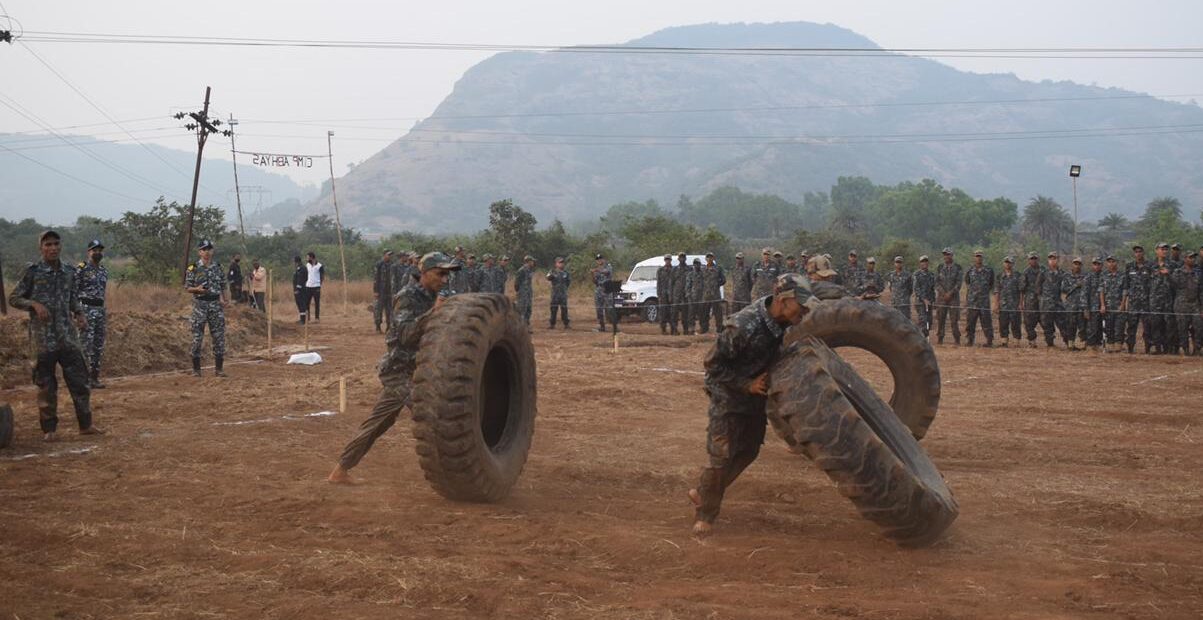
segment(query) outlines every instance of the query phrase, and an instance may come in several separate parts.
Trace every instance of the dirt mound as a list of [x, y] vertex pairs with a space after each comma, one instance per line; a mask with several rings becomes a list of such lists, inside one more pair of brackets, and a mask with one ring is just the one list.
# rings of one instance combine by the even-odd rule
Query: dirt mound
[[[182, 369], [188, 367], [191, 342], [188, 313], [183, 311], [150, 313], [132, 312], [116, 312], [109, 315], [107, 341], [102, 365], [104, 376], [119, 376]], [[29, 383], [34, 354], [29, 345], [28, 318], [19, 312], [0, 318], [0, 387], [9, 388]], [[236, 306], [226, 309], [228, 357], [234, 358], [242, 351], [262, 348], [266, 345], [267, 323], [264, 314], [243, 306]], [[282, 339], [295, 335], [296, 327], [276, 323], [273, 333]], [[210, 343], [206, 336], [204, 358], [211, 359]]]

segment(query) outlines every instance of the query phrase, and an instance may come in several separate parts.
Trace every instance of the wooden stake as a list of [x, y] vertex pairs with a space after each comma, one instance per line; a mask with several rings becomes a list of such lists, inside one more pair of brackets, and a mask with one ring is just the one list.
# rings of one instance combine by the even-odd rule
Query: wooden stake
[[618, 335], [616, 332], [612, 334], [613, 342], [613, 352], [617, 352], [619, 348], [618, 339]]
[[309, 352], [309, 321], [308, 316], [304, 324], [304, 351]]
[[346, 414], [346, 377], [341, 375], [339, 383], [339, 414]]
[[272, 272], [269, 268], [267, 271], [266, 292], [266, 307], [268, 321], [267, 330], [267, 357], [270, 359], [272, 352], [273, 311], [272, 296], [273, 292], [272, 279]]

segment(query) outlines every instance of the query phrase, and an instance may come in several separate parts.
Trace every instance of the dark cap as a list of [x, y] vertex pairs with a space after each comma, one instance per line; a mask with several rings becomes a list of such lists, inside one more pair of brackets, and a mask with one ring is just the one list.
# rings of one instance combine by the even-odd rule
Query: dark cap
[[710, 258], [710, 257], [714, 257], [716, 255], [712, 252], [708, 251], [707, 253], [706, 251], [705, 257]]
[[600, 253], [599, 253], [595, 255], [595, 260], [600, 260], [604, 259], [604, 255]]
[[686, 252], [678, 252], [677, 255], [678, 258], [684, 258], [687, 256]]
[[1156, 249], [1167, 249], [1170, 247], [1168, 243], [1164, 242], [1161, 242], [1156, 245]]
[[105, 246], [103, 244], [99, 239], [94, 239], [89, 242], [87, 246], [87, 250], [98, 249], [104, 249]]
[[1106, 261], [1117, 261], [1116, 257], [1113, 255], [1108, 254], [1105, 258]]
[[1027, 256], [1028, 259], [1034, 259], [1038, 260], [1039, 256], [1036, 252], [1029, 252]]
[[1178, 243], [1173, 243], [1170, 247], [1170, 249], [1175, 250], [1181, 250], [1182, 246]]
[[1134, 251], [1137, 250], [1144, 250], [1143, 246], [1139, 244], [1134, 244], [1131, 249]]
[[[208, 239], [201, 239], [198, 244], [197, 248], [204, 250], [210, 250], [214, 248], [214, 244]], [[308, 255], [313, 256], [313, 254], [311, 253]]]
[[1102, 264], [1103, 260], [1101, 257], [1095, 256], [1092, 260], [1092, 264]]
[[790, 254], [791, 255], [787, 255], [786, 258], [788, 260], [796, 260], [796, 258], [794, 255]]
[[798, 274], [783, 274], [776, 279], [775, 292], [777, 294], [792, 292], [796, 300], [802, 305], [810, 310], [814, 310], [821, 302], [813, 293], [810, 280], [806, 277]]
[[53, 238], [61, 240], [60, 234], [56, 230], [50, 229], [41, 233], [39, 237], [39, 243], [43, 242], [48, 238]]
[[851, 256], [858, 256], [857, 250], [853, 249], [849, 251], [848, 255]]
[[458, 271], [461, 267], [459, 263], [454, 262], [452, 258], [441, 252], [432, 252], [423, 256], [420, 260], [420, 271], [424, 272], [430, 269], [439, 268], [454, 271]]

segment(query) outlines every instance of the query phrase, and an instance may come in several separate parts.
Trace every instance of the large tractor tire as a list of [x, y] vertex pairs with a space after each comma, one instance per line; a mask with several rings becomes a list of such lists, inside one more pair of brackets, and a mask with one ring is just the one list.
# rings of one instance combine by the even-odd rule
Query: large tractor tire
[[[816, 293], [826, 299], [818, 308], [808, 314], [799, 326], [791, 330], [786, 342], [794, 342], [812, 336], [822, 340], [829, 348], [852, 347], [864, 349], [881, 359], [890, 370], [894, 384], [894, 392], [888, 399], [889, 406], [918, 440], [923, 438], [937, 414], [941, 391], [941, 379], [937, 359], [929, 341], [911, 321], [890, 307], [873, 301], [860, 300], [850, 297], [838, 298], [816, 288]], [[832, 371], [840, 385], [847, 385], [851, 378], [843, 374], [847, 364]]]
[[433, 488], [446, 498], [459, 501], [496, 502], [507, 496], [519, 478], [531, 446], [536, 412], [536, 365], [528, 328], [505, 296], [500, 294], [463, 294], [449, 298], [426, 325], [417, 358], [412, 405], [413, 430], [421, 467]]
[[14, 422], [13, 413], [11, 407], [6, 404], [0, 407], [0, 449], [7, 447], [11, 442], [14, 431]]
[[[862, 516], [882, 527], [886, 537], [904, 546], [922, 546], [934, 542], [955, 520], [960, 510], [943, 478], [910, 431], [868, 385], [843, 360], [820, 341], [810, 338], [791, 346], [771, 371], [767, 413], [774, 429], [796, 451], [804, 452], [836, 483], [840, 492], [851, 500]], [[836, 375], [853, 377], [849, 383], [837, 382]]]

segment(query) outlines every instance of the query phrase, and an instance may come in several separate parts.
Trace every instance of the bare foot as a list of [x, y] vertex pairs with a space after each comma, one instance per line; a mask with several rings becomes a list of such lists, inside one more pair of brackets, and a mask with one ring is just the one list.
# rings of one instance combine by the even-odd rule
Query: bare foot
[[93, 424], [87, 428], [79, 431], [79, 435], [101, 435], [105, 434], [105, 431]]
[[358, 481], [351, 477], [348, 470], [343, 468], [341, 465], [337, 465], [329, 475], [327, 481], [334, 484], [353, 485], [358, 484]]
[[54, 431], [45, 433], [43, 437], [43, 441], [48, 443], [57, 442], [58, 439], [56, 433]]
[[696, 488], [693, 488], [688, 491], [688, 496], [691, 503], [696, 507], [700, 507], [701, 503], [700, 495]]
[[692, 530], [693, 535], [700, 538], [708, 536], [712, 530], [712, 524], [701, 520], [699, 520], [694, 523]]

